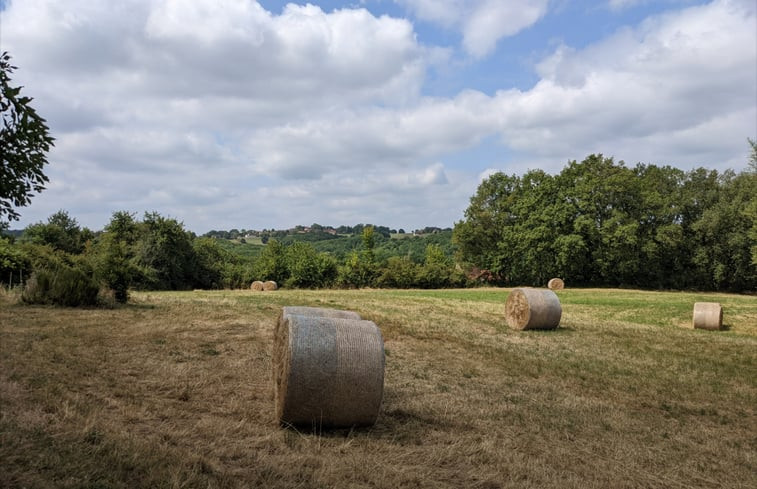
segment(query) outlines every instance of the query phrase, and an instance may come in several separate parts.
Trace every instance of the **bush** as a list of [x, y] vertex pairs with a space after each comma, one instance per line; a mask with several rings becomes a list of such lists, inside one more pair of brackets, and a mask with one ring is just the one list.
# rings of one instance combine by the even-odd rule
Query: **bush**
[[249, 266], [243, 264], [233, 263], [224, 263], [221, 268], [221, 288], [231, 289], [246, 288], [253, 281], [252, 272]]
[[285, 254], [285, 248], [281, 243], [272, 238], [267, 244], [254, 264], [253, 269], [253, 275], [258, 280], [271, 280], [280, 283], [284, 283], [289, 276], [288, 271]]
[[284, 284], [287, 287], [318, 288], [330, 285], [336, 277], [337, 271], [337, 265], [335, 260], [328, 255], [321, 253], [317, 253], [310, 243], [296, 242], [286, 247], [285, 256], [288, 272], [288, 277]]
[[115, 301], [125, 304], [128, 300], [128, 289], [134, 277], [138, 276], [139, 270], [134, 266], [129, 258], [127, 248], [124, 242], [120, 241], [115, 241], [107, 236], [101, 244], [99, 253], [95, 255], [95, 275], [113, 292]]
[[360, 254], [354, 250], [348, 257], [344, 265], [338, 268], [337, 284], [342, 287], [353, 288], [370, 287], [374, 285], [379, 275], [378, 267], [373, 263], [366, 259], [364, 254]]
[[60, 266], [53, 269], [41, 269], [34, 272], [24, 288], [21, 299], [27, 304], [44, 304], [70, 307], [93, 306], [98, 303], [99, 286], [90, 276], [78, 269], [66, 266]]
[[23, 277], [28, 274], [31, 268], [31, 260], [21, 248], [15, 244], [9, 239], [4, 237], [0, 237], [0, 282], [11, 287], [19, 284], [23, 281]]
[[381, 274], [377, 280], [377, 286], [387, 288], [409, 288], [417, 286], [419, 267], [414, 262], [407, 257], [403, 257], [393, 256], [388, 259], [386, 267], [381, 270]]

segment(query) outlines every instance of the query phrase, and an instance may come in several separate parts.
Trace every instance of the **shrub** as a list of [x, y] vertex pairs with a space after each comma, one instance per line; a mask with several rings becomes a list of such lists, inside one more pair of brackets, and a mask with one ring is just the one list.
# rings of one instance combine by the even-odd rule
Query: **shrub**
[[76, 268], [65, 266], [61, 266], [51, 269], [41, 269], [34, 272], [24, 288], [21, 299], [27, 304], [45, 304], [69, 307], [92, 306], [97, 304], [98, 300], [99, 287], [91, 276]]
[[231, 289], [244, 288], [253, 281], [252, 274], [250, 267], [246, 265], [237, 263], [224, 263], [221, 268], [221, 288]]
[[317, 288], [327, 286], [335, 279], [337, 271], [337, 265], [334, 259], [328, 255], [321, 253], [317, 253], [310, 243], [296, 242], [286, 247], [285, 256], [285, 260], [289, 276], [285, 283], [286, 287], [294, 287]]
[[118, 241], [111, 239], [107, 235], [101, 244], [100, 251], [95, 257], [95, 266], [96, 276], [109, 288], [113, 291], [115, 301], [125, 304], [128, 300], [128, 289], [131, 284], [133, 279], [139, 274], [138, 269], [134, 266], [129, 258], [126, 244], [122, 241]]
[[381, 274], [377, 280], [378, 287], [393, 288], [410, 288], [417, 285], [419, 267], [411, 260], [407, 257], [403, 257], [393, 256], [388, 259], [386, 267], [381, 270]]
[[31, 260], [21, 248], [12, 242], [9, 238], [0, 237], [0, 279], [3, 284], [7, 284], [9, 287], [20, 284], [23, 280], [23, 276], [28, 274], [31, 268]]
[[286, 263], [285, 248], [281, 243], [272, 238], [267, 244], [254, 264], [253, 269], [254, 276], [259, 280], [272, 280], [280, 283], [284, 283], [288, 277], [288, 268]]
[[344, 265], [338, 268], [337, 284], [343, 287], [355, 287], [357, 288], [373, 286], [378, 276], [378, 269], [375, 264], [365, 259], [365, 255], [354, 251], [347, 257]]

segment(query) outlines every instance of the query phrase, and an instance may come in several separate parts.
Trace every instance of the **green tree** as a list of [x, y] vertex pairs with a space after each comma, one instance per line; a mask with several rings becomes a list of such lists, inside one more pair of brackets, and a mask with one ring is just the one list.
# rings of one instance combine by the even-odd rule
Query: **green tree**
[[64, 210], [60, 210], [49, 217], [47, 223], [39, 222], [28, 226], [24, 231], [22, 237], [22, 241], [29, 242], [40, 245], [48, 245], [54, 249], [58, 250], [71, 254], [81, 254], [85, 248], [86, 242], [92, 239], [94, 235], [91, 231], [85, 228], [81, 229], [76, 219], [72, 217]]
[[683, 200], [682, 189], [686, 174], [681, 170], [667, 166], [660, 167], [653, 165], [640, 164], [635, 167], [634, 172], [639, 181], [640, 195], [637, 234], [638, 234], [640, 258], [635, 273], [639, 285], [663, 288], [683, 288], [688, 286], [687, 276], [690, 266], [687, 254], [687, 248], [682, 221], [681, 208]]
[[285, 254], [285, 259], [288, 272], [288, 278], [284, 284], [289, 287], [314, 288], [324, 287], [331, 284], [336, 277], [337, 273], [337, 264], [335, 260], [328, 255], [321, 253], [317, 253], [310, 243], [302, 242], [296, 242], [286, 247]]
[[570, 204], [568, 233], [581, 246], [567, 258], [576, 277], [565, 275], [567, 279], [576, 282], [592, 282], [597, 284], [618, 285], [636, 282], [635, 272], [639, 267], [641, 248], [638, 237], [640, 191], [637, 177], [623, 162], [615, 163], [613, 159], [599, 154], [587, 156], [580, 164], [572, 160], [558, 177], [562, 191], [562, 199]]
[[757, 197], [757, 175], [747, 172], [737, 175], [731, 171], [726, 171], [718, 180], [717, 200], [703, 211], [700, 218], [692, 224], [692, 230], [695, 234], [693, 261], [699, 271], [701, 283], [696, 284], [699, 288], [740, 291], [757, 289], [757, 267], [752, 262], [752, 250], [753, 242], [748, 235], [754, 225], [749, 213]]
[[717, 171], [699, 168], [687, 172], [681, 188], [681, 197], [679, 213], [683, 245], [680, 256], [684, 257], [685, 265], [681, 278], [687, 288], [712, 289], [714, 285], [710, 268], [713, 262], [710, 258], [710, 252], [713, 241], [706, 230], [713, 228], [714, 222], [711, 218], [707, 219], [709, 223], [700, 222], [708, 209], [713, 209], [720, 197], [721, 187], [720, 176]]
[[194, 240], [192, 244], [196, 258], [196, 264], [197, 278], [195, 286], [204, 289], [212, 289], [223, 288], [225, 285], [224, 275], [230, 264], [236, 262], [235, 258], [232, 254], [221, 247], [215, 238], [205, 237], [201, 237]]
[[30, 104], [34, 99], [21, 95], [21, 87], [12, 87], [10, 76], [17, 67], [10, 65], [11, 56], [5, 51], [0, 57], [0, 112], [2, 119], [2, 127], [0, 131], [0, 143], [2, 164], [0, 168], [0, 223], [6, 220], [18, 220], [19, 214], [13, 207], [22, 207], [29, 204], [34, 193], [43, 191], [48, 178], [42, 171], [47, 162], [47, 154], [54, 144], [45, 121]]
[[179, 290], [192, 288], [197, 280], [196, 255], [192, 246], [193, 236], [185, 230], [183, 224], [172, 218], [161, 217], [157, 212], [145, 213], [143, 221], [139, 227], [140, 231], [140, 237], [137, 246], [135, 261], [142, 271], [141, 286], [149, 289], [168, 290]]
[[470, 200], [470, 204], [464, 213], [465, 219], [455, 224], [453, 232], [453, 241], [457, 248], [459, 261], [477, 266], [505, 277], [507, 266], [499, 252], [505, 230], [515, 222], [518, 217], [514, 209], [514, 203], [519, 197], [521, 182], [519, 177], [498, 172], [490, 176], [480, 184], [475, 194]]
[[11, 286], [18, 285], [23, 281], [23, 277], [27, 275], [31, 270], [31, 261], [21, 247], [17, 245], [9, 237], [0, 236], [0, 282], [5, 285]]
[[375, 263], [375, 245], [376, 241], [375, 234], [375, 230], [373, 226], [367, 226], [362, 229], [362, 233], [361, 237], [363, 246], [362, 251], [362, 257], [365, 263], [370, 266]]
[[275, 239], [270, 239], [253, 266], [253, 276], [259, 280], [272, 280], [282, 284], [289, 278], [284, 245]]
[[[757, 198], [753, 198], [744, 211], [748, 221], [752, 221], [748, 233], [748, 237], [752, 244], [751, 249], [751, 259], [752, 265], [757, 266]], [[752, 183], [757, 179], [757, 141], [749, 139], [748, 141], [751, 149], [749, 163], [749, 173]], [[757, 184], [753, 183], [752, 187], [753, 191], [752, 196], [757, 195]]]
[[357, 251], [353, 251], [347, 257], [343, 265], [339, 267], [337, 281], [341, 286], [350, 287], [355, 287], [359, 288], [372, 286], [378, 277], [378, 268], [373, 264], [366, 261], [363, 255]]
[[427, 245], [424, 263], [418, 272], [418, 284], [424, 288], [442, 288], [449, 287], [455, 284], [452, 276], [454, 271], [451, 262], [438, 245], [431, 244]]
[[498, 253], [501, 262], [500, 273], [504, 272], [511, 282], [518, 284], [543, 285], [552, 276], [557, 275], [566, 276], [558, 271], [560, 264], [555, 248], [558, 237], [568, 235], [569, 206], [561, 197], [558, 180], [541, 170], [529, 170], [521, 179], [518, 198], [514, 200], [512, 208], [516, 217], [511, 224], [503, 229], [503, 239], [499, 244]]
[[387, 261], [386, 266], [381, 269], [377, 282], [377, 286], [388, 288], [408, 288], [415, 287], [418, 282], [419, 266], [407, 256], [390, 256]]
[[362, 287], [373, 286], [379, 275], [379, 271], [375, 259], [375, 250], [376, 236], [373, 226], [356, 225], [354, 229], [360, 229], [362, 245], [360, 252], [352, 251], [347, 257], [343, 266], [339, 268], [338, 277], [339, 283], [345, 286]]
[[128, 288], [139, 278], [139, 269], [135, 263], [136, 251], [135, 253], [139, 230], [133, 214], [125, 211], [118, 211], [113, 213], [110, 222], [105, 228], [96, 245], [95, 257], [95, 274], [106, 286], [113, 290], [116, 302], [124, 303], [128, 301]]

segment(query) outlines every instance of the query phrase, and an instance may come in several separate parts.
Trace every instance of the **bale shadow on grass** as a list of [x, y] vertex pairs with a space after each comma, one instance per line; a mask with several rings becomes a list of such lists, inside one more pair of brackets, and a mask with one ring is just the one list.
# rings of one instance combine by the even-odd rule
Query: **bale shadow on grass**
[[577, 328], [571, 325], [566, 325], [560, 324], [558, 327], [550, 329], [537, 329], [515, 330], [507, 327], [507, 331], [519, 334], [536, 335], [547, 334], [552, 335], [571, 334], [576, 332]]
[[437, 416], [432, 412], [423, 412], [416, 409], [402, 407], [410, 404], [404, 399], [409, 396], [391, 388], [385, 388], [384, 401], [376, 421], [373, 425], [367, 426], [343, 427], [333, 427], [313, 425], [285, 425], [281, 427], [304, 436], [313, 436], [330, 439], [347, 438], [369, 438], [375, 440], [390, 440], [401, 445], [421, 445], [430, 431], [444, 431], [457, 432], [471, 428], [465, 423], [442, 418]]

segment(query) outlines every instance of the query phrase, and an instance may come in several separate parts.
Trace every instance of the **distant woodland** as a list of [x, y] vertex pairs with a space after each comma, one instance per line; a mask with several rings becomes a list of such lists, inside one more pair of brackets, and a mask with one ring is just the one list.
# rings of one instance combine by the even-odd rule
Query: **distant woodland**
[[672, 167], [639, 164], [631, 168], [600, 155], [591, 155], [580, 162], [572, 161], [557, 175], [550, 175], [540, 170], [532, 170], [520, 176], [497, 173], [485, 180], [471, 199], [463, 220], [456, 224], [453, 238], [458, 250], [458, 260], [490, 270], [502, 284], [544, 284], [551, 276], [562, 277], [572, 285], [743, 291], [757, 291], [757, 148], [751, 140], [752, 152], [748, 170], [739, 173], [698, 168], [687, 172]]
[[7, 287], [23, 286], [23, 299], [28, 302], [73, 305], [128, 301], [129, 290], [170, 290], [246, 288], [255, 280], [275, 280], [280, 286], [305, 288], [354, 287], [438, 288], [486, 285], [543, 285], [552, 277], [562, 277], [570, 286], [601, 286], [753, 292], [757, 289], [757, 150], [753, 144], [749, 170], [720, 172], [700, 168], [687, 172], [671, 167], [640, 164], [631, 167], [601, 155], [591, 155], [580, 162], [572, 161], [556, 176], [537, 169], [521, 175], [493, 174], [480, 184], [461, 220], [451, 228], [426, 228], [407, 232], [378, 225], [330, 226], [315, 224], [284, 230], [244, 230], [212, 231], [200, 237], [185, 229], [182, 223], [154, 212], [139, 217], [127, 211], [115, 211], [105, 228], [96, 232], [79, 226], [76, 219], [63, 210], [19, 232], [7, 232], [0, 239], [0, 278]]

